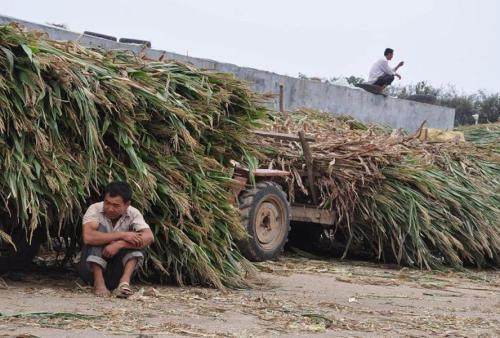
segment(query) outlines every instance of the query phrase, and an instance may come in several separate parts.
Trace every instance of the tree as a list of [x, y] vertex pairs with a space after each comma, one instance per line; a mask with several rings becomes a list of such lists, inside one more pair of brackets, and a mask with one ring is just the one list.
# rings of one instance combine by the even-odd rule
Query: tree
[[408, 85], [403, 87], [395, 86], [389, 87], [389, 94], [397, 97], [403, 99], [407, 98], [412, 95], [431, 95], [436, 97], [436, 102], [435, 104], [448, 107], [455, 109], [455, 125], [473, 124], [475, 121], [472, 115], [479, 114], [479, 122], [483, 123], [494, 122], [498, 121], [500, 116], [500, 93], [491, 94], [481, 91], [471, 94], [458, 93], [456, 89], [452, 86], [437, 88], [429, 84], [425, 81], [421, 81], [414, 85]]

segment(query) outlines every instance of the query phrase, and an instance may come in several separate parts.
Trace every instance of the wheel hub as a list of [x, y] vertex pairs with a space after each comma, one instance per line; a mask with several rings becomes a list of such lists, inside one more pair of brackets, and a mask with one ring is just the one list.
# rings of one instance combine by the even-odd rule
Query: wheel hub
[[263, 201], [258, 209], [256, 217], [256, 232], [259, 243], [265, 248], [273, 249], [275, 245], [281, 241], [281, 236], [284, 230], [283, 225], [284, 218], [283, 211], [272, 201]]

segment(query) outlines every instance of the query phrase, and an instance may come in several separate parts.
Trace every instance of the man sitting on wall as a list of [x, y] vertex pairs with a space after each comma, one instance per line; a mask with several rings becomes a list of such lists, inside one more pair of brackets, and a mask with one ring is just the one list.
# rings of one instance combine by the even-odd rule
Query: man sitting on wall
[[153, 233], [140, 212], [130, 205], [132, 194], [130, 186], [124, 182], [112, 182], [106, 186], [104, 193], [104, 201], [93, 204], [89, 207], [83, 218], [83, 237], [84, 247], [82, 251], [82, 257], [78, 269], [81, 276], [86, 282], [94, 286], [94, 293], [99, 296], [110, 296], [109, 290], [115, 289], [118, 297], [126, 298], [131, 295], [130, 281], [133, 274], [144, 261], [144, 249], [154, 241]]
[[395, 77], [402, 78], [396, 71], [405, 64], [402, 60], [395, 68], [391, 68], [388, 63], [388, 61], [392, 60], [394, 51], [390, 48], [386, 48], [384, 52], [384, 58], [379, 59], [371, 68], [369, 72], [369, 77], [366, 83], [380, 87], [380, 92], [382, 92], [386, 87], [392, 83]]

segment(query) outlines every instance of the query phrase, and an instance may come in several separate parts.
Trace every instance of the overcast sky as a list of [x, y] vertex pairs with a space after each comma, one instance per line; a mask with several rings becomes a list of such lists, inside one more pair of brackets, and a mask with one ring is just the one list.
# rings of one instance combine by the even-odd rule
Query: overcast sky
[[342, 75], [354, 75], [366, 78], [371, 64], [382, 56], [385, 46], [395, 49], [395, 61], [404, 60], [407, 64], [399, 71], [403, 77], [402, 84], [415, 83], [424, 79], [436, 86], [451, 84], [467, 92], [483, 89], [496, 92], [500, 90], [500, 0], [456, 0], [382, 1], [358, 0], [343, 1], [313, 0], [210, 0], [140, 0], [87, 0], [83, 1], [57, 0], [0, 0], [0, 14], [40, 23], [66, 23], [71, 30], [80, 32], [87, 30], [118, 36], [151, 40], [154, 48], [272, 71], [292, 76], [305, 75], [329, 78]]

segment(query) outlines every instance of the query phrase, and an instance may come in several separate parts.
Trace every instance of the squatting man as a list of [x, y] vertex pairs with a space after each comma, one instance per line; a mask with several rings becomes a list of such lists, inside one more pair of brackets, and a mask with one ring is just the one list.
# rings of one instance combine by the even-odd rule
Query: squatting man
[[144, 251], [154, 240], [153, 233], [140, 212], [135, 208], [131, 206], [132, 192], [130, 186], [124, 182], [112, 182], [105, 187], [104, 201], [90, 205], [83, 218], [83, 238], [84, 246], [82, 252], [82, 257], [78, 267], [79, 274], [85, 281], [94, 287], [94, 293], [98, 296], [105, 297], [110, 295], [110, 290], [115, 290], [116, 297], [128, 298], [133, 292], [130, 286], [131, 278], [144, 261]]
[[386, 48], [384, 52], [384, 57], [375, 62], [371, 68], [369, 72], [369, 77], [366, 83], [380, 87], [380, 92], [381, 92], [394, 81], [395, 77], [401, 79], [401, 76], [396, 71], [405, 64], [402, 60], [395, 68], [391, 68], [388, 63], [392, 59], [394, 54], [394, 50], [390, 48]]

